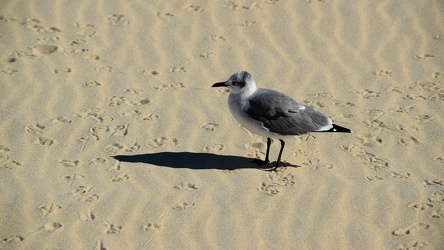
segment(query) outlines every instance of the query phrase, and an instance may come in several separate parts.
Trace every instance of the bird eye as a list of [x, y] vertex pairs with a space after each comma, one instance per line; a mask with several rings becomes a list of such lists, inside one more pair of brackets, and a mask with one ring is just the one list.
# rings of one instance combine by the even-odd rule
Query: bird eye
[[235, 87], [238, 83], [237, 81], [232, 81], [232, 83]]

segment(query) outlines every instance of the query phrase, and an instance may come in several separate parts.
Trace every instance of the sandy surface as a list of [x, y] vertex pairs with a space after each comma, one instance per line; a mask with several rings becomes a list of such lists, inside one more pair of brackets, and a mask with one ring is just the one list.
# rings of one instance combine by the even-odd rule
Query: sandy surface
[[[0, 7], [0, 249], [441, 249], [444, 244], [444, 139], [442, 125], [444, 121], [444, 5], [442, 1], [368, 1], [322, 0], [203, 1], [122, 1], [42, 1], [2, 0]], [[226, 104], [228, 92], [210, 87], [213, 83], [224, 80], [237, 70], [248, 70], [254, 77], [259, 87], [276, 89], [331, 116], [335, 123], [353, 129], [353, 134], [316, 133], [287, 140], [283, 158], [285, 167], [276, 172], [259, 171], [250, 161], [255, 157], [264, 158], [265, 139], [243, 130], [232, 117]], [[270, 159], [276, 159], [280, 143], [274, 142]]]

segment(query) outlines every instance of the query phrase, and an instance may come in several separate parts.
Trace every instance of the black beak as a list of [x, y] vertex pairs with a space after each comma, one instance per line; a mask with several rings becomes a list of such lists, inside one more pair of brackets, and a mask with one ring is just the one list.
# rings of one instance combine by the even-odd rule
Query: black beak
[[212, 87], [226, 87], [228, 86], [224, 83], [226, 82], [219, 82], [214, 84], [213, 83]]

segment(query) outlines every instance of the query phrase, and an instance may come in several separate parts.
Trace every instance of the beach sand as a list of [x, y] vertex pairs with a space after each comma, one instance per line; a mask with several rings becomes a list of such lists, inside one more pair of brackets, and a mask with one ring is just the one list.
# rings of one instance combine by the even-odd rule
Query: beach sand
[[[2, 0], [0, 7], [0, 249], [444, 249], [444, 155], [443, 151], [444, 97], [444, 3], [438, 0], [423, 1], [267, 0], [205, 1], [109, 1], [43, 1]], [[228, 110], [227, 91], [210, 87], [215, 82], [223, 81], [238, 70], [250, 71], [259, 87], [276, 89], [331, 116], [335, 123], [353, 130], [354, 134], [316, 133], [288, 139], [283, 155], [284, 167], [275, 172], [263, 171], [250, 162], [254, 157], [265, 158], [266, 139], [250, 133], [238, 125]], [[271, 150], [271, 160], [277, 159], [279, 143], [275, 141]]]

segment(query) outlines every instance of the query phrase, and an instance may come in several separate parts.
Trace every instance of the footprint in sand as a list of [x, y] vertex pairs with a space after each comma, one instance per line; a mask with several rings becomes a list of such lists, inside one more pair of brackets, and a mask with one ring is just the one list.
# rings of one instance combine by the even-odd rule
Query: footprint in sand
[[78, 166], [80, 162], [77, 160], [69, 161], [71, 160], [65, 160], [61, 159], [63, 160], [58, 160], [59, 163], [66, 167], [76, 167]]
[[444, 200], [444, 190], [441, 190], [433, 192], [431, 197], [430, 197], [427, 199], [431, 202], [443, 202]]
[[53, 119], [52, 118], [51, 123], [62, 123], [67, 124], [73, 122], [67, 118], [63, 117], [58, 117]]
[[117, 226], [113, 224], [111, 224], [105, 220], [102, 221], [105, 223], [106, 226], [105, 229], [107, 234], [115, 234], [120, 233], [123, 227], [121, 226]]
[[62, 227], [62, 225], [61, 224], [57, 222], [50, 221], [46, 223], [43, 227], [45, 230], [46, 231], [53, 231], [58, 229]]
[[110, 126], [111, 136], [123, 137], [127, 135], [128, 133], [129, 124], [126, 124], [122, 125], [118, 125], [111, 127]]
[[[5, 169], [9, 169], [11, 170], [17, 167], [23, 166], [21, 162], [16, 162], [18, 161], [10, 160], [12, 161], [7, 161], [2, 164], [1, 167], [1, 168]], [[1, 162], [1, 157], [0, 160]]]
[[98, 195], [91, 192], [91, 191], [93, 188], [94, 187], [80, 186], [79, 187], [68, 192], [72, 195], [72, 197], [76, 198], [80, 201], [85, 202], [94, 202], [98, 200], [99, 198], [99, 196]]
[[161, 136], [148, 142], [148, 146], [152, 147], [153, 148], [158, 148], [164, 146], [175, 146], [178, 144], [178, 140], [174, 138], [171, 139], [166, 137]]
[[144, 92], [143, 90], [139, 89], [127, 88], [129, 89], [125, 89], [121, 92], [126, 93], [135, 94], [139, 94]]
[[8, 153], [10, 150], [11, 149], [5, 146], [1, 145], [0, 146], [0, 160], [4, 159], [6, 159], [4, 160], [9, 159], [9, 155]]
[[281, 0], [265, 0], [264, 2], [268, 4], [275, 4], [279, 2]]
[[209, 38], [210, 39], [214, 41], [226, 41], [227, 39], [226, 37], [219, 35], [210, 35]]
[[366, 152], [366, 164], [369, 165], [372, 169], [377, 170], [389, 169], [390, 167], [390, 163], [387, 161], [378, 157], [374, 154]]
[[335, 100], [334, 105], [342, 107], [354, 107], [355, 105], [354, 103], [350, 102], [344, 102], [336, 101]]
[[204, 11], [204, 8], [202, 6], [196, 5], [191, 5], [184, 8], [184, 9], [189, 12], [200, 12]]
[[96, 71], [101, 72], [101, 71], [104, 72], [111, 72], [113, 68], [111, 67], [101, 66], [103, 67], [99, 67], [95, 68]]
[[91, 165], [97, 166], [101, 165], [105, 165], [104, 164], [106, 161], [106, 159], [98, 157], [99, 158], [94, 158], [89, 161]]
[[69, 175], [61, 177], [62, 178], [66, 180], [70, 181], [68, 185], [68, 187], [71, 187], [75, 180], [82, 179], [85, 177], [83, 175], [75, 174], [71, 174], [73, 175]]
[[264, 175], [265, 179], [261, 184], [259, 188], [257, 188], [257, 190], [263, 192], [268, 195], [275, 195], [282, 194], [283, 190], [287, 187], [292, 187], [295, 183], [293, 174], [282, 172], [274, 172], [272, 173], [268, 173]]
[[433, 180], [424, 180], [423, 183], [426, 187], [440, 187], [444, 185], [444, 180], [440, 180], [437, 179]]
[[41, 125], [37, 123], [38, 124], [34, 124], [28, 125], [25, 127], [25, 131], [28, 133], [37, 134], [42, 134], [44, 129], [45, 129], [45, 126]]
[[113, 143], [113, 144], [106, 146], [104, 150], [107, 152], [111, 153], [126, 152], [133, 152], [137, 151], [140, 147], [141, 146], [137, 143], [131, 146], [128, 146], [117, 143]]
[[8, 67], [6, 68], [1, 69], [1, 72], [5, 74], [12, 75], [10, 74], [16, 73], [19, 71]]
[[46, 33], [62, 32], [61, 30], [55, 27], [51, 27], [43, 25], [41, 21], [39, 19], [33, 18], [26, 18], [21, 24], [25, 26], [25, 28], [29, 29], [29, 30]]
[[409, 125], [399, 124], [395, 126], [396, 129], [400, 131], [405, 132], [418, 131], [419, 129], [415, 126]]
[[198, 188], [195, 184], [189, 183], [180, 183], [182, 184], [175, 185], [173, 188], [181, 190], [197, 190]]
[[406, 173], [404, 174], [393, 172], [388, 173], [386, 172], [381, 173], [383, 174], [371, 176], [366, 176], [365, 179], [369, 181], [372, 181], [383, 180], [387, 178], [404, 178], [402, 179], [408, 178], [410, 177], [410, 173]]
[[172, 89], [176, 89], [185, 88], [184, 84], [182, 83], [177, 83], [173, 84], [163, 84], [159, 86], [155, 87], [152, 87], [157, 90]]
[[144, 99], [135, 100], [127, 102], [128, 105], [131, 106], [141, 106], [147, 104], [151, 102], [148, 98], [142, 98]]
[[0, 242], [4, 244], [8, 244], [14, 242], [20, 242], [24, 240], [26, 238], [19, 236], [16, 235], [16, 236], [5, 237], [5, 238], [0, 239]]
[[430, 225], [425, 223], [419, 222], [415, 222], [403, 228], [393, 231], [392, 234], [396, 236], [401, 236], [408, 235], [417, 231], [428, 229], [430, 226]]
[[361, 136], [360, 135], [356, 136], [361, 142], [363, 145], [373, 147], [371, 146], [380, 145], [382, 144], [382, 139], [377, 135], [369, 134], [365, 134]]
[[208, 124], [204, 124], [199, 127], [201, 128], [208, 131], [212, 131], [216, 130], [216, 128], [220, 125], [216, 123], [206, 123]]
[[417, 202], [412, 202], [407, 205], [409, 206], [407, 207], [412, 208], [418, 211], [422, 211], [430, 208], [434, 206], [433, 205], [425, 203]]
[[97, 55], [85, 55], [84, 58], [90, 60], [98, 60], [101, 58]]
[[86, 119], [86, 118], [91, 119], [99, 123], [101, 123], [104, 121], [113, 121], [114, 119], [114, 118], [107, 116], [106, 116], [104, 111], [103, 111], [99, 108], [89, 108], [82, 112], [75, 115], [78, 117]]
[[120, 175], [113, 177], [112, 180], [114, 182], [123, 182], [128, 180], [129, 178], [130, 177], [126, 174], [120, 174]]
[[80, 212], [79, 218], [80, 220], [85, 222], [87, 221], [91, 221], [95, 219], [95, 217], [92, 212], [91, 208], [88, 208], [87, 210], [81, 213]]
[[266, 144], [263, 142], [252, 142], [254, 143], [245, 144], [244, 146], [248, 151], [246, 154], [246, 156], [253, 158], [258, 158], [265, 157], [265, 154], [264, 149]]
[[429, 54], [425, 54], [423, 55], [415, 55], [414, 58], [422, 60], [425, 59], [430, 59], [436, 57], [433, 55]]
[[89, 81], [91, 82], [86, 82], [82, 85], [85, 87], [92, 88], [102, 86], [102, 84], [97, 81]]
[[210, 51], [207, 51], [202, 53], [197, 57], [202, 58], [208, 58], [210, 57], [218, 55], [214, 52]]
[[174, 209], [177, 210], [184, 210], [192, 207], [195, 206], [195, 203], [188, 202], [184, 202], [182, 203], [171, 207]]
[[164, 13], [158, 12], [155, 14], [158, 19], [164, 22], [168, 22], [172, 20], [170, 19], [172, 19], [174, 15], [170, 13]]
[[187, 72], [185, 67], [177, 66], [169, 68], [169, 71], [173, 73], [179, 72], [184, 73], [186, 73]]
[[207, 152], [217, 152], [222, 151], [225, 147], [225, 145], [221, 144], [212, 144], [214, 145], [210, 145], [203, 148], [202, 151]]
[[124, 151], [125, 147], [125, 146], [118, 143], [113, 143], [115, 144], [108, 145], [104, 150], [107, 152], [112, 153], [116, 153], [120, 151]]
[[85, 48], [79, 48], [77, 49], [69, 49], [71, 50], [66, 49], [65, 52], [70, 53], [78, 54], [81, 53], [89, 52], [89, 49]]
[[91, 127], [88, 133], [80, 138], [79, 141], [82, 142], [90, 141], [92, 139], [96, 139], [94, 140], [99, 141], [102, 137], [107, 135], [109, 137], [111, 136], [122, 137], [126, 136], [128, 134], [128, 130], [129, 124], [123, 124], [125, 125], [107, 126], [104, 125]]
[[107, 168], [106, 170], [109, 172], [115, 172], [120, 170], [120, 163], [121, 162], [117, 161], [112, 166]]
[[332, 164], [321, 164], [321, 163], [320, 159], [316, 158], [312, 155], [309, 156], [303, 160], [302, 164], [308, 166], [310, 166], [313, 170], [326, 169], [331, 169], [335, 166]]
[[359, 158], [360, 160], [371, 168], [375, 170], [380, 170], [389, 169], [390, 167], [390, 163], [386, 160], [380, 158], [375, 155], [375, 154], [367, 152], [365, 149], [359, 146], [354, 144], [351, 144], [347, 146], [343, 145], [339, 147], [345, 151], [351, 152], [353, 156]]
[[381, 92], [369, 90], [367, 89], [366, 89], [362, 91], [353, 91], [357, 94], [361, 95], [363, 98], [367, 99], [380, 97]]
[[128, 19], [128, 18], [121, 14], [115, 14], [108, 16], [107, 20], [108, 19], [109, 20], [111, 24], [115, 26], [120, 26], [127, 25], [131, 22]]
[[68, 73], [72, 72], [71, 68], [60, 68], [62, 69], [57, 69], [53, 70], [53, 73], [60, 74]]
[[406, 179], [410, 177], [412, 175], [409, 173], [404, 173], [390, 172], [390, 175], [389, 173], [388, 177], [393, 178], [397, 178]]
[[143, 75], [148, 76], [155, 76], [159, 75], [159, 72], [154, 70], [144, 70], [142, 73]]
[[431, 115], [419, 115], [414, 118], [420, 122], [420, 123], [429, 122], [433, 120]]
[[84, 135], [79, 138], [78, 137], [78, 142], [85, 143], [91, 141], [99, 141], [100, 139], [98, 135], [93, 133], [88, 133]]
[[429, 245], [425, 242], [417, 241], [411, 241], [413, 242], [398, 244], [395, 248], [395, 250], [411, 250], [424, 249]]
[[96, 250], [107, 250], [107, 248], [105, 248], [102, 240], [98, 240], [95, 248], [93, 249]]
[[73, 40], [68, 43], [70, 47], [71, 46], [77, 46], [87, 42], [85, 39], [77, 39]]
[[438, 219], [440, 218], [444, 218], [444, 208], [440, 208], [432, 211], [431, 212], [430, 214], [427, 215], [431, 218], [435, 218]]
[[399, 139], [398, 142], [401, 145], [416, 145], [420, 144], [420, 141], [414, 137], [412, 136], [408, 136], [410, 137], [404, 137]]
[[281, 187], [282, 186], [276, 183], [270, 183], [262, 182], [261, 185], [257, 190], [263, 192], [268, 195], [275, 195], [280, 194]]
[[76, 35], [79, 35], [85, 37], [91, 37], [96, 34], [95, 26], [91, 24], [88, 24], [84, 25], [79, 23], [75, 23], [75, 26], [78, 31], [77, 30]]
[[157, 115], [151, 114], [147, 116], [143, 115], [139, 110], [130, 110], [132, 111], [121, 113], [119, 114], [123, 116], [138, 118], [136, 119], [148, 121], [153, 121], [159, 118], [159, 116]]
[[145, 224], [142, 226], [142, 230], [146, 231], [144, 232], [151, 231], [159, 231], [161, 227], [159, 224], [153, 223], [147, 223], [149, 224]]
[[232, 1], [226, 1], [224, 4], [225, 7], [231, 10], [236, 11], [249, 10], [250, 8], [250, 6], [245, 5], [241, 5], [236, 3]]
[[125, 102], [125, 97], [117, 96], [113, 96], [108, 98], [108, 102], [105, 104], [108, 106], [119, 106]]
[[393, 72], [385, 70], [380, 70], [372, 73], [375, 75], [380, 76], [387, 76], [391, 77], [393, 74]]
[[37, 137], [36, 139], [35, 137], [34, 144], [36, 144], [44, 146], [49, 146], [53, 145], [55, 141], [52, 139], [45, 137]]
[[397, 109], [392, 110], [393, 112], [402, 113], [407, 113], [405, 114], [409, 113], [414, 110], [415, 105], [408, 105], [410, 106], [401, 107], [395, 108]]
[[61, 206], [58, 205], [54, 203], [50, 203], [48, 204], [44, 204], [37, 207], [41, 212], [43, 217], [45, 217], [49, 214], [53, 212], [55, 212], [61, 209]]
[[247, 20], [241, 23], [239, 23], [240, 26], [248, 28], [252, 27], [257, 24], [257, 22], [252, 20]]
[[361, 123], [366, 126], [373, 129], [378, 129], [382, 127], [383, 127], [383, 122], [379, 120], [371, 119], [364, 119], [366, 120], [362, 120]]

